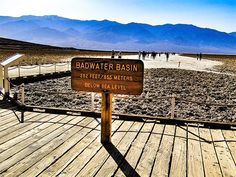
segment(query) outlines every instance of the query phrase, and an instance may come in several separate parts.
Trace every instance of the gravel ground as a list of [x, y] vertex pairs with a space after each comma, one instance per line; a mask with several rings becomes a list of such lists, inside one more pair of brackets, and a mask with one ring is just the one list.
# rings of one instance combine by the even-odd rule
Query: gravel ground
[[[176, 103], [176, 118], [194, 119], [198, 119], [212, 121], [236, 122], [236, 107], [224, 106], [224, 105], [235, 104], [236, 106], [236, 77], [231, 75], [210, 73], [204, 72], [175, 69], [160, 69], [146, 69], [145, 74], [144, 89], [142, 95], [138, 96], [133, 96], [119, 95], [113, 99], [113, 112], [118, 113], [137, 114], [146, 115], [166, 117], [170, 117], [170, 99], [158, 99], [161, 97], [171, 96], [173, 94], [180, 98]], [[35, 83], [25, 85], [26, 99], [26, 104], [31, 105], [66, 108], [84, 110], [91, 110], [91, 93], [79, 92], [71, 90], [70, 81], [70, 77], [63, 77], [65, 78], [47, 80]], [[219, 106], [201, 105], [184, 101], [180, 99], [218, 104], [222, 104], [223, 106]], [[100, 94], [95, 94], [95, 110], [100, 112]]]

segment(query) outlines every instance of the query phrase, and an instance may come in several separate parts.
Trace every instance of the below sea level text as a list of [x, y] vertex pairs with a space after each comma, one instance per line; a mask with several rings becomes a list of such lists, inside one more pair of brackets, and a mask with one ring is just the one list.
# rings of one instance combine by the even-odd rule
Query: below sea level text
[[92, 88], [94, 89], [99, 88], [103, 90], [117, 90], [126, 91], [126, 89], [127, 89], [125, 85], [115, 84], [107, 84], [105, 83], [101, 84], [93, 83], [89, 83], [85, 82], [84, 85], [85, 88]]

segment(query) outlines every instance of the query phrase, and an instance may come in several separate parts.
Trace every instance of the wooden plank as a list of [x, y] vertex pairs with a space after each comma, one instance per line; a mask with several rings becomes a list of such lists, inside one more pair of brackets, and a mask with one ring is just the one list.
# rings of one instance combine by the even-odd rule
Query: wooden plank
[[[113, 168], [116, 166], [115, 162], [113, 159], [109, 158], [100, 170], [96, 176], [102, 176], [102, 174], [105, 174], [105, 176], [111, 176], [112, 174], [115, 176], [139, 176], [139, 175], [135, 170], [135, 168], [140, 157], [146, 144], [154, 125], [154, 123], [145, 123], [138, 135], [136, 139], [132, 142], [128, 152], [124, 160], [122, 160], [120, 164], [116, 164], [120, 167], [116, 173], [114, 173], [115, 169], [113, 169], [112, 168], [113, 165]], [[110, 169], [107, 167], [110, 166]], [[108, 160], [111, 159], [110, 161]]]
[[[106, 151], [102, 147], [102, 145], [99, 140], [100, 137], [94, 141], [77, 157], [73, 161], [73, 162], [68, 165], [59, 175], [60, 176], [74, 176], [82, 170], [89, 162], [97, 160], [97, 166], [101, 166], [98, 164], [102, 164], [103, 162], [107, 157]], [[133, 123], [131, 122], [125, 122], [119, 127], [118, 132], [119, 133], [115, 132], [115, 134], [113, 137], [113, 142], [117, 143], [117, 141], [119, 142], [122, 137], [126, 134], [125, 131], [127, 131]]]
[[[101, 161], [103, 162], [98, 164], [98, 160], [99, 160], [101, 156], [100, 157], [99, 152], [96, 157], [97, 158], [93, 158], [76, 176], [94, 176], [107, 160], [107, 159], [109, 156], [113, 156], [113, 159], [119, 161], [120, 159], [121, 161], [120, 156], [124, 156], [124, 155], [136, 136], [140, 130], [143, 124], [144, 123], [139, 122], [135, 122], [134, 124], [121, 140], [115, 147], [114, 144], [109, 144], [105, 149], [104, 147], [105, 153], [105, 157], [101, 158], [105, 160]], [[118, 159], [117, 157], [114, 157], [118, 155]], [[101, 150], [100, 152], [102, 152]], [[113, 166], [112, 168], [114, 168]]]
[[[19, 122], [17, 118], [17, 117], [20, 118], [21, 116], [21, 112], [17, 111], [8, 111], [10, 112], [6, 112], [6, 114], [0, 114], [1, 115], [0, 126], [2, 126], [6, 124], [6, 123], [15, 120], [13, 121]], [[27, 112], [26, 111], [25, 116], [27, 116], [31, 113]]]
[[[16, 125], [20, 125], [19, 122], [19, 121], [15, 115], [14, 116], [16, 117], [14, 117], [16, 121], [7, 123], [6, 124], [1, 126], [0, 135], [1, 136], [3, 136], [4, 133], [7, 134], [9, 133], [6, 133], [6, 130], [15, 126]], [[36, 118], [35, 117], [40, 115], [37, 113], [30, 113], [26, 115], [25, 118], [27, 120], [32, 118]], [[24, 126], [24, 124], [21, 124], [21, 126]], [[19, 116], [18, 118], [20, 118]]]
[[[14, 169], [14, 166], [12, 165], [19, 164], [24, 166], [22, 159], [26, 158], [26, 157], [35, 152], [40, 153], [44, 153], [40, 151], [37, 150], [46, 145], [54, 139], [59, 136], [72, 127], [79, 121], [82, 119], [77, 117], [75, 118], [71, 116], [71, 121], [68, 122], [66, 119], [64, 123], [68, 123], [67, 124], [57, 129], [44, 137], [40, 139], [38, 139], [38, 141], [25, 148], [13, 156], [10, 157], [0, 164], [0, 173], [4, 171], [7, 173], [12, 170]], [[34, 158], [36, 158], [35, 156]], [[17, 146], [16, 147], [17, 149]]]
[[199, 134], [201, 138], [201, 143], [202, 155], [204, 166], [205, 176], [208, 177], [215, 177], [222, 176], [222, 175], [218, 161], [217, 156], [215, 152], [215, 151], [211, 136], [209, 129], [205, 128], [199, 128]]
[[[5, 142], [30, 130], [35, 127], [39, 126], [40, 123], [33, 124], [30, 122], [26, 122], [24, 123], [19, 123], [16, 125], [7, 129], [3, 132], [0, 132], [0, 144], [5, 143]], [[41, 119], [45, 117], [46, 116], [50, 116], [47, 114], [37, 114], [39, 115], [35, 114], [37, 115], [32, 115], [32, 116], [34, 119], [34, 121], [36, 121]], [[29, 116], [31, 117], [31, 115]]]
[[165, 128], [163, 136], [161, 142], [160, 146], [157, 152], [155, 162], [153, 167], [152, 176], [157, 176], [159, 177], [164, 176], [168, 176], [169, 166], [170, 161], [171, 159], [171, 155], [173, 147], [175, 132], [175, 126], [171, 125], [166, 125]]
[[169, 177], [179, 177], [186, 176], [186, 160], [187, 152], [186, 154], [187, 146], [187, 127], [186, 127], [181, 126], [176, 128], [176, 132], [175, 136], [174, 147], [172, 157], [170, 173]]
[[[7, 125], [7, 124], [10, 125], [19, 123], [19, 121], [14, 113], [13, 112], [10, 114], [8, 114], [3, 117], [3, 120], [0, 121], [0, 130], [3, 130], [3, 127]], [[27, 117], [30, 113], [28, 112], [24, 114], [26, 115], [25, 116]], [[20, 116], [20, 113], [17, 114], [20, 119], [21, 114]]]
[[6, 116], [4, 115], [12, 114], [13, 113], [14, 115], [13, 110], [7, 109], [2, 109], [1, 107], [0, 112], [0, 118]]
[[234, 134], [236, 131], [234, 130], [221, 130], [223, 131], [223, 135], [225, 139], [229, 149], [233, 158], [235, 163], [236, 163], [236, 134]]
[[[86, 172], [91, 173], [92, 173], [103, 164], [108, 157], [109, 155], [105, 149], [105, 148], [102, 147], [101, 143], [98, 142], [100, 141], [94, 141], [89, 148], [87, 148], [84, 152], [80, 154], [78, 158], [77, 158], [60, 173], [59, 176], [74, 176], [79, 173], [83, 171], [80, 171], [83, 169], [86, 174]], [[119, 128], [112, 137], [113, 141], [114, 144], [117, 145], [127, 132], [133, 124], [133, 122], [124, 122], [120, 128], [119, 126]], [[95, 165], [93, 166], [89, 165], [91, 164]]]
[[42, 131], [38, 134], [33, 135], [32, 137], [32, 134], [30, 139], [28, 139], [24, 140], [16, 145], [4, 150], [4, 147], [3, 150], [0, 154], [0, 162], [2, 162], [7, 159], [16, 154], [20, 152], [37, 141], [45, 136], [46, 136], [54, 130], [58, 129], [56, 128], [63, 126], [61, 125], [57, 125], [57, 124], [53, 126]]
[[[79, 142], [64, 154], [58, 159], [54, 159], [55, 161], [56, 162], [52, 164], [39, 175], [39, 176], [44, 177], [49, 176], [47, 177], [55, 176], [62, 172], [69, 164], [75, 160], [80, 160], [80, 163], [83, 161], [79, 159], [85, 159], [79, 155], [85, 151], [88, 151], [88, 148], [91, 152], [93, 150], [94, 154], [98, 149], [95, 148], [99, 148], [101, 146], [99, 142], [100, 138], [100, 130], [99, 126], [88, 134], [83, 140]], [[113, 129], [115, 130], [124, 122], [122, 121], [114, 121], [113, 124]], [[90, 154], [86, 153], [87, 157], [89, 157], [88, 155]], [[79, 165], [76, 163], [75, 163], [75, 164]], [[97, 146], [95, 145], [98, 144]]]
[[137, 173], [142, 177], [149, 177], [151, 174], [152, 167], [154, 163], [156, 153], [158, 149], [161, 139], [163, 133], [164, 125], [160, 124], [155, 124], [155, 126], [147, 143], [144, 149], [143, 153], [139, 162], [136, 168]]
[[[49, 153], [43, 158], [32, 166], [26, 171], [23, 173], [19, 175], [23, 177], [28, 176], [36, 176], [40, 174], [44, 169], [48, 167], [55, 161], [68, 151], [69, 149], [77, 144], [80, 144], [86, 138], [89, 133], [93, 131], [93, 129], [97, 128], [99, 125], [99, 123], [97, 121], [93, 120], [87, 125], [83, 123], [83, 122], [79, 124], [79, 127], [75, 127], [77, 132], [67, 139], [68, 140], [65, 139], [63, 143], [58, 147]], [[98, 135], [100, 133], [96, 131], [95, 131]], [[88, 137], [91, 138], [93, 137]]]
[[188, 130], [188, 144], [187, 161], [187, 176], [195, 177], [204, 176], [204, 169], [202, 159], [201, 147], [199, 137], [198, 127], [190, 127], [189, 125]]
[[39, 133], [41, 136], [43, 131], [44, 132], [47, 128], [51, 130], [52, 128], [53, 130], [53, 124], [60, 123], [58, 122], [66, 116], [58, 115], [60, 116], [53, 115], [51, 116], [47, 116], [48, 120], [43, 120], [48, 122], [42, 123], [41, 122], [40, 126], [34, 128], [29, 131], [14, 138], [0, 145], [0, 153], [1, 153], [6, 150], [8, 150], [13, 146], [17, 144], [17, 149], [18, 151], [22, 149], [19, 149], [20, 145], [25, 141], [27, 141], [27, 144], [31, 142], [31, 139], [29, 139], [33, 136], [31, 135], [35, 136], [39, 136]]
[[[3, 129], [4, 130], [0, 131], [0, 138], [4, 137], [10, 133], [14, 133], [13, 132], [25, 127], [31, 124], [28, 122], [24, 123], [15, 122], [7, 124], [2, 127]], [[41, 114], [41, 115], [37, 113], [33, 113], [35, 114], [29, 114], [27, 117], [27, 119], [31, 119], [32, 118], [33, 120], [37, 120], [42, 117], [45, 116]]]
[[217, 154], [221, 169], [223, 176], [227, 176], [231, 177], [232, 176], [236, 176], [236, 167], [229, 149], [226, 143], [222, 133], [221, 130], [213, 130], [215, 129], [211, 130], [212, 138], [214, 142], [214, 146]]

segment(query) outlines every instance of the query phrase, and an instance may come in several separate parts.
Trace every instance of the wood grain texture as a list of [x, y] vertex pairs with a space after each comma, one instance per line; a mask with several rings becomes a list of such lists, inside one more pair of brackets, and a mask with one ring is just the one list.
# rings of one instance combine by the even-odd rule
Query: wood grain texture
[[187, 138], [187, 129], [184, 127], [177, 127], [176, 130], [174, 146], [172, 158], [170, 173], [170, 177], [179, 177], [186, 176], [186, 158]]
[[230, 150], [227, 145], [223, 135], [221, 131], [214, 129], [212, 130], [211, 131], [212, 137], [214, 144], [215, 150], [219, 161], [223, 176], [231, 177], [235, 177], [236, 175], [236, 166], [235, 164], [232, 156]]
[[199, 136], [198, 129], [198, 127], [190, 127], [189, 125], [188, 130], [188, 148], [187, 165], [187, 176], [193, 177], [197, 177], [204, 176], [204, 169], [203, 165], [201, 148]]
[[204, 166], [205, 176], [208, 177], [215, 177], [222, 176], [222, 175], [216, 153], [215, 154], [214, 144], [211, 137], [210, 130], [206, 128], [199, 128], [199, 134], [201, 138], [201, 145], [203, 162]]

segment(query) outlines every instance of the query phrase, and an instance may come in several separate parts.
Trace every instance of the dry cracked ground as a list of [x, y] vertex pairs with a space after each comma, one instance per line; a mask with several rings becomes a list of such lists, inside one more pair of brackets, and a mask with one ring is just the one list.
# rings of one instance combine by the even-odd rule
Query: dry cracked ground
[[[146, 69], [145, 72], [144, 89], [142, 95], [138, 96], [128, 96], [120, 95], [117, 97], [114, 96], [113, 103], [113, 109], [115, 113], [137, 114], [155, 116], [170, 117], [170, 99], [159, 99], [175, 94], [179, 99], [176, 100], [176, 108], [175, 113], [176, 118], [197, 119], [212, 121], [236, 122], [236, 106], [232, 105], [236, 103], [236, 77], [231, 75], [193, 71], [173, 69]], [[79, 92], [71, 90], [70, 81], [70, 77], [63, 77], [65, 78], [53, 79], [25, 85], [26, 99], [26, 104], [31, 105], [66, 108], [82, 110], [91, 110], [91, 93]], [[101, 101], [100, 94], [95, 94], [95, 110], [100, 112], [100, 107]], [[196, 101], [204, 104], [193, 103], [188, 101]], [[221, 105], [211, 105], [207, 103], [219, 104]]]

